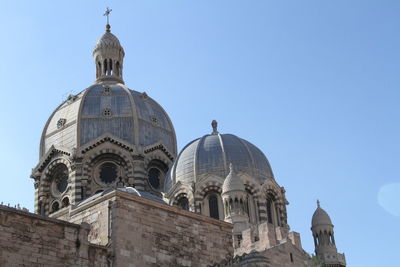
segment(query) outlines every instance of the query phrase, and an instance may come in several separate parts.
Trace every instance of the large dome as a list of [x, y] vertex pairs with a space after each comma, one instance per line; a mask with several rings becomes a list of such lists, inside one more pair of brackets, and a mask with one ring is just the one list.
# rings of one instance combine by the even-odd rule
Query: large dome
[[99, 38], [93, 51], [93, 56], [96, 67], [96, 83], [75, 96], [72, 95], [55, 110], [47, 122], [42, 134], [40, 149], [40, 158], [53, 146], [70, 149], [82, 147], [104, 134], [108, 134], [137, 147], [141, 148], [161, 142], [172, 156], [176, 157], [176, 138], [173, 126], [168, 116], [161, 106], [147, 95], [127, 88], [124, 84], [122, 72], [123, 66], [124, 50], [116, 36], [111, 33], [110, 27], [107, 23], [105, 33]]
[[40, 158], [53, 146], [63, 147], [69, 149], [77, 148], [89, 143], [104, 134], [110, 134], [132, 145], [144, 147], [158, 142], [162, 142], [169, 152], [176, 156], [176, 139], [173, 126], [168, 116], [161, 106], [146, 94], [131, 90], [121, 83], [105, 83], [93, 85], [75, 96], [71, 96], [55, 110], [49, 119], [44, 129], [41, 141]]
[[179, 181], [183, 183], [187, 183], [196, 182], [203, 177], [207, 175], [215, 175], [224, 178], [229, 174], [229, 167], [231, 163], [237, 172], [247, 174], [257, 179], [262, 182], [269, 178], [273, 178], [273, 173], [269, 163], [265, 155], [255, 146], [249, 142], [232, 134], [221, 134], [216, 131], [216, 122], [213, 133], [204, 136], [191, 142], [181, 151], [172, 168], [165, 184], [166, 190], [170, 189], [173, 185]]

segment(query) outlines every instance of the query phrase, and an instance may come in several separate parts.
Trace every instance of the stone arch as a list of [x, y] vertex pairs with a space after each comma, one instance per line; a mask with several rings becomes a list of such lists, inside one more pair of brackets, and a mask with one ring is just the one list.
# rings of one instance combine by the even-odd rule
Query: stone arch
[[192, 190], [191, 190], [185, 186], [181, 186], [174, 194], [170, 201], [170, 204], [176, 206], [178, 206], [178, 202], [180, 198], [181, 197], [185, 197], [188, 199], [189, 205], [189, 210], [191, 211], [195, 211], [195, 203], [193, 194]]
[[272, 197], [274, 203], [273, 211], [273, 220], [277, 226], [287, 226], [287, 216], [286, 207], [287, 201], [284, 195], [284, 189], [279, 186], [275, 181], [271, 179], [267, 179], [265, 183], [262, 186], [263, 198], [265, 202], [265, 220], [268, 220], [268, 204], [267, 199]]
[[168, 173], [169, 168], [168, 164], [161, 160], [157, 158], [154, 158], [146, 164], [145, 168], [147, 187], [153, 191], [163, 191], [165, 182], [166, 176]]
[[208, 215], [208, 212], [207, 212], [209, 208], [205, 205], [208, 200], [209, 196], [214, 195], [218, 196], [217, 197], [218, 203], [218, 207], [219, 219], [223, 219], [224, 215], [224, 209], [221, 195], [222, 191], [222, 182], [215, 179], [216, 177], [218, 180], [218, 177], [210, 176], [199, 185], [195, 193], [195, 207], [196, 213], [205, 214], [203, 215]]
[[172, 165], [172, 162], [163, 151], [159, 150], [155, 150], [145, 154], [144, 161], [146, 168], [150, 162], [154, 160], [158, 160], [162, 162], [167, 166], [168, 166], [168, 169], [170, 169]]
[[124, 185], [128, 186], [133, 186], [133, 177], [134, 169], [131, 155], [126, 151], [113, 144], [109, 143], [104, 143], [86, 153], [83, 160], [82, 179], [83, 180], [82, 184], [85, 188], [85, 195], [89, 196], [99, 190], [104, 190], [103, 186], [98, 186], [94, 181], [95, 177], [94, 176], [95, 168], [103, 161], [109, 160], [122, 168], [123, 174], [123, 180], [118, 182]]
[[[67, 159], [63, 157], [55, 159], [48, 164], [42, 173], [38, 190], [38, 196], [40, 200], [40, 206], [44, 208], [46, 215], [50, 211], [51, 207], [51, 203], [55, 201], [56, 198], [51, 194], [52, 173], [57, 166], [61, 164], [66, 165], [68, 172], [68, 182], [67, 189], [62, 193], [61, 198], [70, 191], [71, 185], [71, 174], [73, 170], [71, 166], [71, 162]], [[61, 208], [61, 203], [58, 207]]]
[[62, 206], [59, 200], [55, 199], [51, 202], [50, 207], [49, 214], [50, 212], [50, 214], [55, 212], [61, 209], [62, 207]]

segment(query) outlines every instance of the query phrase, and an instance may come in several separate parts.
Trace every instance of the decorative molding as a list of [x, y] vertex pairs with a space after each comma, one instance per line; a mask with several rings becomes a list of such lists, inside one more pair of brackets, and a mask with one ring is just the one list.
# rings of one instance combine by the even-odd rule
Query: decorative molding
[[172, 161], [174, 160], [174, 158], [171, 152], [166, 148], [162, 142], [157, 142], [157, 143], [147, 146], [144, 149], [144, 153], [147, 154], [151, 153], [152, 152], [157, 150], [161, 150], [168, 158], [169, 159]]

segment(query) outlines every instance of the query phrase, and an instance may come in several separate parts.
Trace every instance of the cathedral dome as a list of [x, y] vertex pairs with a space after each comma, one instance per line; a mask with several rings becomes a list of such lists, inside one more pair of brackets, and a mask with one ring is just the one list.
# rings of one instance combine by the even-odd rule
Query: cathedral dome
[[71, 96], [55, 110], [49, 119], [43, 131], [41, 143], [40, 156], [42, 156], [53, 146], [71, 149], [84, 146], [104, 134], [109, 134], [132, 145], [143, 147], [160, 142], [162, 142], [171, 154], [176, 155], [176, 139], [173, 126], [167, 114], [159, 104], [144, 93], [140, 93], [136, 91], [128, 89], [125, 85], [118, 83], [105, 83], [103, 84], [95, 84], [75, 96]]
[[106, 24], [106, 31], [97, 42], [93, 51], [93, 55], [96, 67], [96, 83], [76, 95], [72, 95], [55, 110], [47, 122], [42, 135], [40, 149], [40, 158], [53, 146], [69, 149], [79, 148], [88, 144], [103, 135], [108, 134], [133, 146], [144, 148], [150, 145], [161, 143], [172, 157], [176, 157], [176, 139], [173, 126], [167, 114], [160, 105], [146, 94], [131, 90], [125, 86], [122, 77], [124, 50], [117, 37], [110, 32], [110, 25]]
[[232, 163], [238, 173], [243, 173], [253, 177], [261, 182], [269, 178], [273, 178], [273, 173], [269, 163], [265, 155], [255, 146], [249, 142], [232, 134], [220, 134], [217, 130], [217, 125], [214, 120], [212, 124], [214, 129], [212, 133], [204, 136], [191, 142], [183, 148], [175, 162], [167, 178], [165, 186], [167, 190], [179, 181], [182, 183], [187, 183], [196, 182], [206, 175], [214, 175], [225, 179], [229, 173], [229, 164]]
[[326, 211], [320, 207], [319, 200], [318, 202], [318, 206], [314, 213], [312, 217], [312, 228], [313, 226], [322, 225], [332, 225], [331, 219]]

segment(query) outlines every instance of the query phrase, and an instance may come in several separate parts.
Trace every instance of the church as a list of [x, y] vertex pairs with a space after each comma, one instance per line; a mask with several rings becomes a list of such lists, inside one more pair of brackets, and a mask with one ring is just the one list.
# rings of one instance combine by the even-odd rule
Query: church
[[0, 205], [0, 266], [200, 266], [230, 267], [249, 266], [268, 267], [307, 266], [346, 267], [345, 255], [337, 252], [332, 220], [319, 203], [310, 221], [316, 257], [303, 250], [299, 233], [289, 230], [286, 191], [278, 182], [264, 153], [255, 145], [233, 134], [220, 133], [215, 120], [195, 139], [178, 152], [174, 126], [165, 110], [149, 95], [129, 89], [123, 79], [125, 50], [116, 36], [111, 33], [111, 26], [107, 23], [105, 32], [97, 42], [93, 51], [96, 77], [94, 84], [75, 95], [71, 95], [53, 111], [44, 127], [40, 142], [39, 161], [32, 171], [31, 177], [34, 182], [35, 213]]

